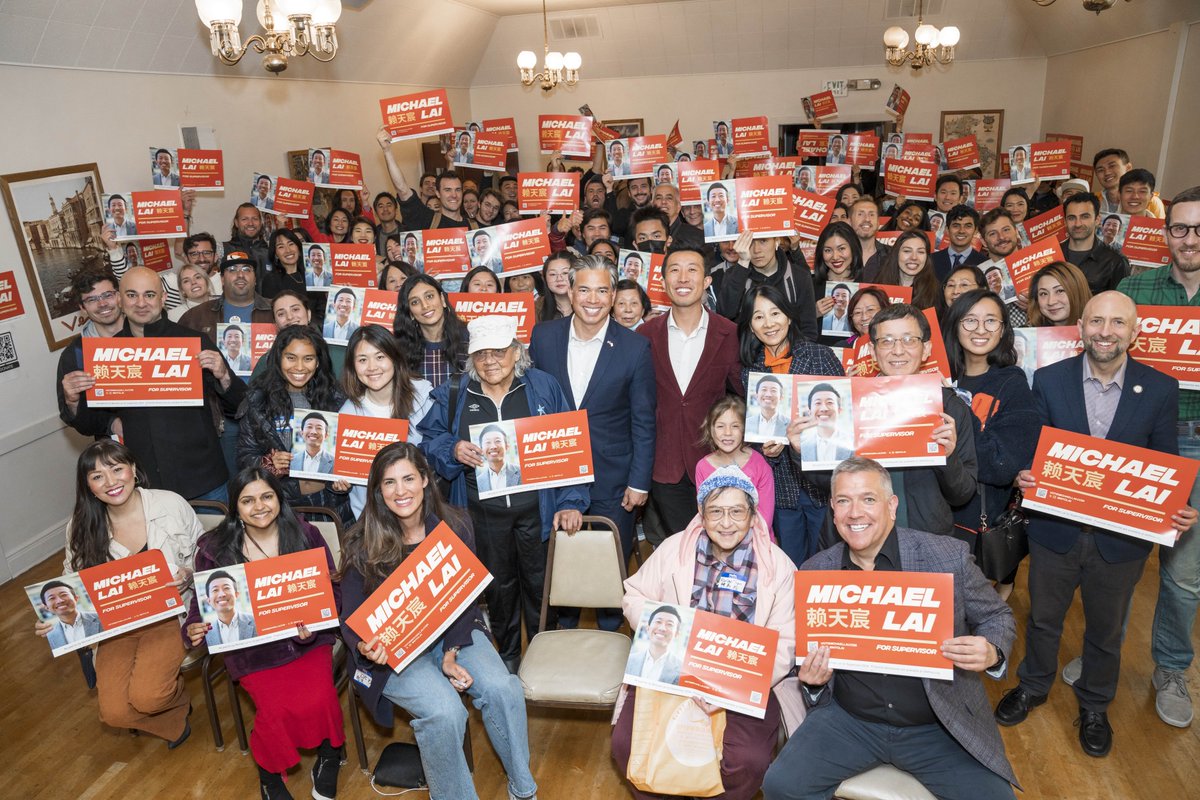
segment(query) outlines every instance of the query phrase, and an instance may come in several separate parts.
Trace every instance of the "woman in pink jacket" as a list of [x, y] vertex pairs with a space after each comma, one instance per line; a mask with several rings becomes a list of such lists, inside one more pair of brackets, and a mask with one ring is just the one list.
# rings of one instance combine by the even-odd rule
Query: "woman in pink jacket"
[[[793, 587], [795, 565], [780, 548], [772, 543], [769, 529], [757, 509], [759, 493], [748, 477], [735, 466], [717, 469], [698, 488], [698, 514], [684, 531], [666, 539], [626, 583], [623, 610], [632, 629], [637, 629], [646, 603], [684, 605], [779, 631], [779, 642], [772, 673], [772, 684], [776, 686], [787, 676], [794, 662], [795, 633]], [[729, 800], [750, 800], [759, 789], [773, 752], [781, 717], [780, 701], [772, 691], [764, 720], [728, 710], [722, 750], [721, 776], [725, 790], [719, 797]], [[627, 773], [634, 705], [630, 687], [625, 687], [617, 705], [612, 741], [613, 755], [623, 774]], [[633, 797], [640, 799], [659, 797], [629, 787]], [[696, 702], [710, 714], [718, 710], [698, 698]]]

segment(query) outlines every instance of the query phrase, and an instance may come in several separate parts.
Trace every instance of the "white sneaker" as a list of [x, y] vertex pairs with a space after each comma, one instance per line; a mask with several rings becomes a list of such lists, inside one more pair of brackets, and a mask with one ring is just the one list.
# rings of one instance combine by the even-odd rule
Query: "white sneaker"
[[1182, 728], [1190, 726], [1193, 718], [1193, 710], [1184, 672], [1167, 670], [1157, 666], [1152, 676], [1152, 684], [1156, 691], [1156, 710], [1160, 718], [1169, 725]]
[[1081, 657], [1076, 657], [1069, 662], [1062, 670], [1061, 675], [1063, 681], [1069, 686], [1073, 686], [1081, 676], [1082, 668], [1082, 661]]

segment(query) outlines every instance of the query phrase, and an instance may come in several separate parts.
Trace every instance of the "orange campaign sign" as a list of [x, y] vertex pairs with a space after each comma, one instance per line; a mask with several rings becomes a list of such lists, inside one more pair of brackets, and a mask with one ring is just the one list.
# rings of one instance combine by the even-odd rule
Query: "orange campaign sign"
[[[26, 593], [38, 614], [39, 621], [57, 623], [47, 638], [55, 657], [173, 616], [187, 614], [187, 609], [176, 587], [172, 585], [174, 567], [161, 549], [155, 548], [26, 587]], [[65, 628], [76, 626], [81, 616], [84, 635], [68, 642]]]
[[1083, 137], [1078, 135], [1055, 133], [1047, 133], [1045, 138], [1047, 142], [1067, 142], [1070, 146], [1070, 160], [1077, 162], [1082, 160], [1083, 156]]
[[340, 413], [337, 422], [337, 433], [332, 474], [354, 484], [366, 485], [371, 466], [377, 453], [390, 444], [407, 440], [410, 424], [406, 419], [381, 418]]
[[530, 344], [532, 328], [536, 323], [536, 299], [534, 293], [477, 293], [453, 292], [448, 294], [449, 301], [459, 318], [465, 323], [483, 316], [496, 315], [512, 317], [517, 320], [517, 338], [526, 345]]
[[8, 320], [21, 316], [24, 312], [23, 305], [15, 278], [15, 271], [0, 272], [0, 321]]
[[185, 238], [187, 233], [182, 204], [181, 190], [177, 188], [106, 194], [102, 195], [104, 214], [104, 227], [114, 232], [116, 241], [127, 241], [145, 239], [165, 239]]
[[617, 179], [625, 179], [653, 177], [655, 166], [668, 160], [665, 134], [641, 137], [620, 138], [609, 141], [605, 145], [609, 172]]
[[[683, 696], [698, 695], [717, 706], [761, 719], [765, 717], [779, 637], [778, 631], [684, 605], [647, 602], [644, 606], [627, 662], [623, 681], [627, 684]], [[719, 577], [719, 585], [744, 590], [744, 582], [736, 574], [724, 573]]]
[[1027, 240], [1033, 243], [1042, 239], [1052, 238], [1060, 242], [1065, 241], [1067, 237], [1067, 231], [1062, 206], [1055, 206], [1054, 208], [1035, 217], [1027, 219], [1019, 225], [1024, 232]]
[[456, 227], [418, 231], [406, 231], [401, 234], [405, 261], [411, 264], [414, 268], [439, 279], [464, 276], [471, 268], [471, 259], [465, 235], [469, 229]]
[[719, 181], [701, 185], [704, 207], [703, 227], [705, 242], [734, 241], [743, 230], [751, 231], [756, 238], [793, 235], [792, 180], [785, 175]]
[[951, 171], [964, 170], [979, 167], [981, 163], [977, 139], [975, 134], [949, 140], [943, 143], [943, 151], [945, 155], [946, 168]]
[[387, 664], [398, 673], [427, 649], [477, 598], [493, 579], [472, 551], [443, 521], [437, 526], [358, 609], [347, 617], [346, 624], [367, 643], [376, 640], [387, 650]]
[[507, 152], [518, 152], [518, 146], [514, 118], [509, 118], [502, 118], [482, 121], [483, 131], [505, 137], [508, 143]]
[[1017, 366], [1022, 367], [1031, 386], [1034, 372], [1038, 369], [1071, 357], [1083, 352], [1083, 345], [1077, 326], [1051, 326], [1038, 328], [1030, 327], [1014, 328], [1014, 341], [1018, 358]]
[[903, 159], [933, 162], [938, 162], [939, 158], [937, 148], [932, 144], [912, 140], [906, 134], [903, 144], [901, 155]]
[[837, 202], [832, 197], [798, 189], [793, 189], [792, 196], [794, 211], [795, 234], [803, 238], [816, 240], [827, 225]]
[[190, 149], [179, 149], [177, 161], [179, 170], [179, 188], [184, 189], [193, 189], [197, 191], [220, 191], [224, 189], [223, 163], [223, 155], [221, 150]]
[[1094, 173], [1094, 167], [1088, 164], [1072, 162], [1070, 166], [1072, 174], [1088, 182], [1089, 186], [1092, 184]]
[[377, 285], [378, 270], [374, 245], [367, 243], [329, 243], [329, 259], [332, 266], [332, 284], [339, 286], [348, 286], [360, 288], [373, 288]]
[[832, 131], [818, 130], [802, 130], [798, 132], [797, 145], [798, 156], [805, 158], [824, 158], [828, 150], [829, 137], [832, 135]]
[[409, 139], [427, 138], [453, 132], [454, 127], [450, 112], [447, 94], [444, 88], [383, 99], [379, 101], [383, 125], [387, 130], [393, 142]]
[[910, 132], [903, 133], [903, 142], [904, 152], [906, 152], [911, 148], [932, 148], [934, 145], [932, 133]]
[[741, 158], [756, 158], [770, 156], [771, 150], [768, 122], [765, 116], [736, 118], [731, 121], [732, 127], [732, 135], [733, 153]]
[[[851, 180], [852, 167], [845, 165], [811, 166], [815, 178], [816, 192], [823, 195], [836, 195], [839, 188]], [[800, 188], [804, 188], [801, 184]]]
[[981, 179], [965, 182], [970, 185], [968, 193], [973, 199], [973, 207], [981, 214], [999, 206], [1004, 194], [1011, 186], [1011, 180], [1007, 178], [1000, 179]]
[[218, 349], [225, 358], [232, 371], [239, 376], [250, 376], [260, 360], [270, 349], [277, 335], [277, 327], [272, 323], [219, 323], [216, 327]]
[[1034, 275], [1043, 267], [1053, 262], [1065, 260], [1061, 247], [1056, 239], [1044, 239], [1033, 243], [1012, 253], [1003, 260], [1016, 295], [1010, 298], [1005, 296], [1005, 302], [1015, 302], [1017, 296], [1026, 295]]
[[838, 115], [838, 110], [835, 98], [832, 91], [824, 91], [805, 98], [811, 105], [811, 114], [806, 106], [805, 110], [811, 120], [818, 121], [828, 119]]
[[519, 213], [526, 215], [540, 214], [545, 212], [562, 213], [571, 213], [579, 209], [580, 178], [574, 173], [520, 172], [518, 176], [518, 201]]
[[589, 117], [578, 115], [538, 115], [539, 141], [541, 154], [552, 154], [559, 151], [565, 156], [573, 156], [587, 158], [592, 156], [592, 132], [593, 120]]
[[1121, 252], [1131, 264], [1151, 268], [1155, 268], [1169, 264], [1171, 257], [1166, 241], [1165, 220], [1141, 216], [1130, 216], [1121, 248]]
[[155, 240], [143, 240], [135, 244], [139, 252], [141, 265], [158, 272], [172, 270], [174, 266], [171, 253], [171, 243], [167, 240], [157, 239]]
[[587, 411], [571, 411], [470, 425], [469, 439], [483, 450], [484, 463], [474, 470], [480, 498], [484, 499], [549, 488], [595, 482]]
[[949, 573], [928, 573], [901, 571], [803, 570], [795, 573], [796, 643], [796, 664], [800, 664], [819, 647], [829, 647], [831, 668], [941, 680], [954, 680], [954, 666], [941, 652], [941, 643], [954, 637], [954, 576]]
[[665, 255], [629, 249], [621, 249], [618, 254], [618, 274], [621, 279], [628, 279], [637, 282], [650, 298], [651, 310], [662, 311], [670, 310], [670, 301], [666, 293], [662, 271]]
[[375, 289], [369, 288], [365, 290], [361, 326], [378, 325], [390, 331], [393, 330], [397, 308], [397, 292], [381, 289]]
[[285, 178], [279, 178], [276, 182], [274, 202], [273, 212], [277, 215], [293, 218], [308, 219], [313, 200], [314, 185], [305, 181], [297, 181]]
[[895, 84], [884, 107], [890, 112], [899, 117], [904, 117], [911, 99], [910, 93], [905, 90], [897, 84]]
[[[308, 179], [316, 186], [326, 188], [342, 188], [358, 190], [362, 189], [364, 184], [360, 154], [328, 148], [309, 149], [309, 170]], [[326, 165], [324, 169], [319, 169], [322, 164]]]
[[696, 160], [694, 161], [681, 161], [676, 163], [680, 194], [681, 205], [701, 205], [703, 202], [700, 191], [700, 185], [718, 180], [720, 176], [720, 166], [717, 160]]
[[911, 200], [933, 201], [935, 197], [935, 185], [938, 174], [936, 162], [901, 159], [888, 159], [885, 163], [885, 190], [888, 195], [904, 197]]
[[92, 407], [157, 406], [203, 406], [202, 370], [198, 361], [201, 345], [200, 337], [129, 338], [86, 337], [82, 340], [84, 371], [92, 374], [96, 380], [95, 386], [87, 391], [88, 405]]
[[845, 159], [845, 164], [853, 166], [859, 166], [867, 169], [874, 170], [879, 157], [880, 141], [878, 137], [872, 134], [852, 134], [847, 137], [847, 147]]
[[[930, 308], [922, 312], [930, 324], [931, 338], [931, 350], [929, 358], [923, 361], [919, 369], [919, 374], [936, 374], [944, 378], [949, 376], [948, 359], [944, 342], [934, 309]], [[846, 347], [842, 362], [846, 370], [857, 364], [856, 377], [873, 377], [879, 375], [879, 368], [871, 347], [869, 337], [860, 337], [854, 348]], [[889, 299], [896, 303], [895, 297], [903, 297], [899, 294], [905, 287], [879, 285], [889, 293]]]
[[1035, 176], [1042, 180], [1065, 180], [1069, 177], [1071, 154], [1071, 142], [1041, 142], [1032, 144], [1030, 148], [1030, 156], [1031, 168]]
[[[340, 625], [325, 548], [313, 549], [201, 571], [194, 575], [198, 604], [202, 620], [211, 626], [206, 638], [209, 653], [218, 653], [241, 649], [297, 636], [297, 626], [304, 625], [310, 632], [334, 628]], [[236, 627], [240, 636], [234, 641], [224, 641], [223, 629]]]
[[1171, 547], [1175, 545], [1177, 533], [1171, 524], [1171, 516], [1187, 505], [1200, 462], [1166, 453], [1054, 428], [1043, 425], [1032, 465], [1036, 486], [1023, 494], [1023, 507]]
[[462, 151], [455, 148], [453, 163], [457, 166], [467, 166], [486, 171], [504, 171], [506, 167], [509, 140], [503, 132], [482, 130], [474, 133], [460, 133], [459, 136], [466, 135], [470, 141], [470, 157], [464, 159]]
[[[539, 216], [531, 219], [519, 220], [468, 232], [464, 238], [471, 243], [476, 265], [486, 265], [498, 274], [510, 275], [539, 271], [550, 254], [547, 221], [545, 217]], [[490, 246], [480, 253], [480, 233], [490, 234]]]
[[1190, 306], [1158, 306], [1142, 305], [1138, 307], [1140, 333], [1128, 352], [1135, 358], [1178, 380], [1182, 389], [1200, 390], [1200, 307]]

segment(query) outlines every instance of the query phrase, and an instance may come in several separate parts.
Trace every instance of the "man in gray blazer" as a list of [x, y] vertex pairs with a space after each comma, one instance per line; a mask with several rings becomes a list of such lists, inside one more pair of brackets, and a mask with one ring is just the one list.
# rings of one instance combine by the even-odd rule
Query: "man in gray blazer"
[[208, 645], [213, 646], [247, 640], [257, 635], [256, 628], [253, 616], [236, 610], [238, 588], [235, 579], [227, 572], [220, 570], [211, 574], [206, 583], [205, 591], [208, 604], [217, 612], [217, 621], [206, 635], [205, 640]]
[[626, 674], [670, 684], [678, 684], [682, 667], [681, 659], [670, 651], [675, 640], [679, 636], [682, 622], [679, 614], [675, 608], [669, 605], [664, 605], [655, 609], [647, 622], [647, 645], [630, 653], [626, 668]]
[[520, 469], [507, 463], [506, 459], [509, 443], [506, 432], [499, 425], [487, 425], [481, 433], [479, 445], [484, 454], [484, 462], [477, 470], [477, 478], [478, 490], [482, 493], [521, 485]]
[[875, 461], [853, 456], [833, 471], [831, 499], [835, 526], [843, 541], [807, 560], [800, 570], [844, 570], [849, 582], [861, 571], [897, 571], [951, 573], [954, 585], [954, 637], [939, 644], [941, 652], [955, 667], [952, 681], [831, 669], [828, 646], [810, 650], [798, 672], [808, 715], [767, 772], [763, 787], [766, 800], [828, 798], [842, 781], [887, 762], [911, 774], [933, 794], [947, 800], [1013, 800], [1015, 779], [979, 673], [1001, 679], [1016, 629], [1012, 612], [1000, 599], [971, 558], [966, 544], [950, 537], [899, 527], [895, 524], [898, 505], [888, 472]]
[[98, 633], [102, 630], [98, 617], [95, 613], [82, 611], [77, 608], [78, 597], [73, 587], [61, 580], [53, 580], [43, 585], [41, 592], [41, 602], [57, 619], [47, 636], [51, 648], [55, 650]]
[[294, 454], [290, 467], [292, 471], [327, 474], [333, 475], [333, 457], [324, 448], [324, 442], [328, 435], [328, 422], [322, 414], [313, 411], [302, 419], [301, 432], [305, 448]]
[[746, 437], [775, 437], [786, 439], [789, 420], [780, 405], [784, 401], [783, 382], [772, 373], [759, 378], [755, 385], [755, 401], [758, 413], [748, 415], [746, 421]]
[[824, 382], [816, 385], [810, 390], [808, 397], [808, 416], [812, 422], [812, 427], [803, 429], [800, 436], [800, 458], [809, 464], [839, 462], [854, 455], [853, 450], [845, 446], [839, 436], [838, 425], [841, 409], [842, 398], [832, 384]]

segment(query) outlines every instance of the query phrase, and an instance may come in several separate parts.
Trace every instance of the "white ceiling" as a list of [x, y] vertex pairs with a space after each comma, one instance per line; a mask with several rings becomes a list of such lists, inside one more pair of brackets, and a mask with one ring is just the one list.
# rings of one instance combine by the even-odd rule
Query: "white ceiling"
[[[554, 48], [581, 52], [586, 77], [601, 78], [870, 65], [882, 62], [881, 32], [899, 22], [912, 32], [916, 20], [884, 20], [890, 0], [549, 0], [549, 18], [595, 17], [599, 37], [550, 42]], [[539, 51], [542, 40], [540, 0], [356, 0], [356, 8], [347, 6], [337, 27], [341, 49], [333, 63], [321, 64], [310, 58], [296, 59], [282, 77], [456, 87], [504, 84], [515, 78], [515, 53], [525, 49]], [[186, 74], [264, 76], [258, 54], [249, 53], [237, 67], [225, 67], [211, 56], [206, 29], [198, 22], [193, 0], [0, 0], [0, 63]], [[1122, 3], [1098, 16], [1082, 11], [1078, 0], [1062, 0], [1044, 9], [1027, 0], [943, 0], [941, 13], [926, 18], [937, 26], [956, 24], [962, 33], [957, 57], [970, 60], [1047, 56], [1163, 29], [1174, 21], [1200, 19], [1198, 0], [1136, 0]], [[243, 39], [258, 28], [253, 16], [254, 0], [244, 0]]]

